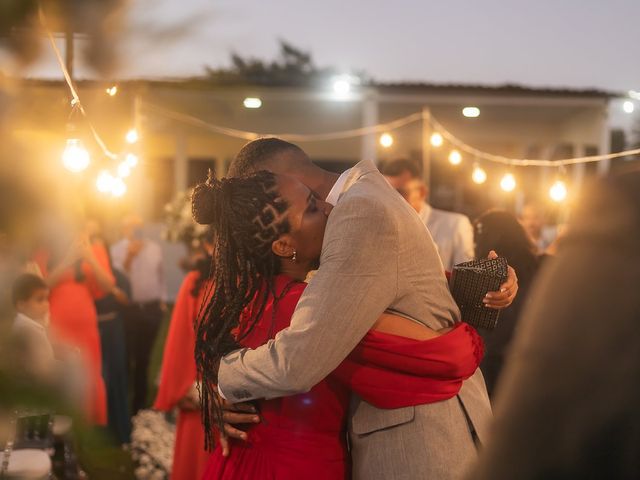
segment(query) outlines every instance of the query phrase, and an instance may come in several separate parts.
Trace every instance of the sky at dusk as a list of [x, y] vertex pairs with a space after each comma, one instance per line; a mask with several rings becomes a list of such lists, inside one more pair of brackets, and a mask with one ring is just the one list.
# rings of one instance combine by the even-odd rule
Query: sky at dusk
[[[616, 91], [640, 90], [640, 64], [636, 50], [640, 44], [640, 0], [463, 0], [429, 1], [326, 0], [319, 2], [287, 0], [131, 0], [127, 16], [127, 30], [120, 36], [121, 66], [115, 77], [175, 77], [201, 75], [205, 65], [220, 66], [227, 65], [230, 51], [266, 59], [276, 56], [280, 38], [311, 52], [317, 66], [333, 66], [343, 70], [361, 70], [379, 81], [413, 81], [493, 84], [514, 83], [532, 86], [598, 88]], [[28, 76], [55, 76], [56, 68], [48, 55], [28, 72]], [[79, 75], [87, 75], [79, 66]]]

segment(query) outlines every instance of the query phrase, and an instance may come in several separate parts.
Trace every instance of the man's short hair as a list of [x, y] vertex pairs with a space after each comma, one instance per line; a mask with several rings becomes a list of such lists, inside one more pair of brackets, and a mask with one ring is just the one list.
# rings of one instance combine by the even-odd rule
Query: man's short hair
[[231, 164], [228, 171], [228, 176], [235, 177], [244, 176], [263, 169], [268, 162], [281, 153], [292, 150], [297, 150], [302, 152], [302, 149], [296, 145], [276, 137], [266, 137], [251, 141], [242, 147]]
[[381, 166], [380, 172], [384, 175], [390, 177], [395, 177], [401, 175], [406, 172], [408, 172], [412, 178], [417, 179], [421, 178], [421, 172], [419, 167], [415, 162], [408, 159], [398, 159], [392, 161], [384, 162]]
[[27, 301], [33, 296], [36, 291], [49, 288], [45, 281], [39, 276], [29, 273], [25, 273], [17, 277], [13, 284], [12, 293], [12, 301], [15, 308], [18, 302]]

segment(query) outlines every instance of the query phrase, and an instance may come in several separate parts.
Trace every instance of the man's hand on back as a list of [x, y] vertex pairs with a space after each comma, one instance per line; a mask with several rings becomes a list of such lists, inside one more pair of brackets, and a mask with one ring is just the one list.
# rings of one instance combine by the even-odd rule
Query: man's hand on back
[[260, 422], [260, 418], [254, 406], [250, 403], [242, 403], [232, 404], [223, 399], [223, 410], [224, 432], [220, 432], [219, 439], [223, 456], [228, 456], [230, 451], [228, 438], [234, 438], [238, 440], [247, 441], [248, 437], [246, 432], [236, 427], [242, 425], [256, 424]]

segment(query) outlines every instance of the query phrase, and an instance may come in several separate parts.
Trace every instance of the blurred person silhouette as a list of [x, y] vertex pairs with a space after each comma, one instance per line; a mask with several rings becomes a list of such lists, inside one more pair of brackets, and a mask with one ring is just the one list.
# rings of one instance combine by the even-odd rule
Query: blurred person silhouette
[[400, 159], [382, 164], [380, 170], [390, 183], [418, 213], [421, 219], [428, 229], [436, 245], [445, 270], [450, 272], [456, 264], [471, 260], [473, 256], [473, 231], [470, 221], [465, 215], [433, 208], [427, 201], [428, 195], [428, 189], [421, 177], [419, 168], [416, 163], [406, 159]]
[[113, 288], [115, 284], [104, 245], [91, 243], [85, 231], [80, 230], [79, 235], [62, 237], [56, 242], [51, 242], [49, 246], [38, 250], [34, 257], [37, 264], [51, 290], [50, 295], [51, 329], [53, 334], [63, 342], [78, 348], [88, 375], [88, 386], [86, 412], [90, 422], [99, 425], [107, 425], [106, 393], [102, 373], [101, 347], [97, 324], [97, 313], [94, 301], [107, 295]]
[[143, 220], [136, 215], [129, 215], [124, 220], [122, 226], [123, 238], [111, 246], [111, 256], [114, 268], [124, 273], [130, 284], [131, 291], [130, 304], [126, 309], [125, 322], [125, 331], [129, 370], [129, 377], [133, 382], [133, 404], [131, 413], [135, 415], [139, 410], [148, 406], [147, 397], [149, 362], [155, 340], [166, 308], [164, 303], [166, 294], [164, 280], [163, 257], [160, 245], [145, 236]]
[[[106, 388], [107, 398], [108, 426], [118, 443], [125, 444], [130, 442], [131, 426], [128, 393], [127, 359], [123, 317], [124, 309], [129, 303], [130, 291], [129, 283], [125, 275], [113, 267], [109, 258], [110, 263], [115, 281], [115, 285], [108, 295], [95, 301], [97, 311], [102, 353], [102, 372]], [[102, 234], [101, 224], [94, 220], [88, 220], [86, 224], [86, 230], [92, 245], [100, 245], [108, 253]]]
[[163, 411], [170, 411], [177, 407], [178, 413], [173, 465], [171, 479], [199, 479], [203, 477], [210, 453], [205, 450], [204, 431], [201, 421], [199, 397], [196, 385], [197, 380], [195, 358], [195, 338], [194, 323], [210, 287], [208, 280], [211, 276], [213, 245], [213, 232], [210, 228], [200, 239], [202, 253], [195, 264], [193, 270], [187, 274], [183, 281], [174, 306], [169, 330], [164, 348], [159, 388], [153, 408]]
[[640, 297], [637, 293], [640, 273], [640, 170], [603, 180], [585, 190], [582, 199], [556, 257], [544, 267], [531, 293], [531, 299], [524, 312], [497, 393], [493, 432], [481, 455], [479, 464], [471, 478], [480, 480], [579, 479], [640, 479]]
[[511, 305], [501, 312], [496, 328], [492, 330], [484, 329], [478, 329], [485, 342], [485, 355], [481, 364], [482, 370], [490, 397], [492, 397], [503, 366], [504, 360], [516, 328], [521, 311], [528, 299], [529, 290], [537, 273], [543, 257], [536, 254], [536, 249], [529, 237], [514, 215], [506, 211], [500, 210], [490, 210], [481, 215], [474, 223], [475, 258], [480, 259], [487, 258], [488, 253], [493, 250], [500, 256], [506, 258], [509, 264], [518, 272], [519, 294]]
[[557, 235], [557, 229], [553, 226], [547, 225], [544, 208], [540, 203], [531, 201], [523, 206], [518, 219], [533, 242], [538, 254], [546, 253], [548, 248], [554, 243]]

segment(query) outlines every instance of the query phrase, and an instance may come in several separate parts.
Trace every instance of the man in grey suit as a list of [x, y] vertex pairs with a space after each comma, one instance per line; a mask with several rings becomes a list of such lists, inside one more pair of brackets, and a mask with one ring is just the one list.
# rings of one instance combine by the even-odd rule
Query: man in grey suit
[[[302, 296], [289, 327], [278, 334], [276, 339], [255, 350], [242, 349], [225, 356], [219, 365], [219, 393], [232, 403], [297, 394], [308, 390], [334, 370], [363, 337], [385, 310], [403, 315], [436, 330], [450, 326], [460, 320], [460, 313], [450, 294], [442, 265], [431, 237], [415, 212], [387, 182], [371, 162], [363, 161], [339, 176], [318, 168], [299, 147], [274, 138], [252, 141], [240, 151], [228, 173], [233, 177], [263, 169], [295, 176], [320, 197], [335, 205], [327, 223], [319, 269]], [[443, 402], [389, 410], [379, 409], [353, 395], [349, 423], [354, 479], [460, 479], [476, 455], [476, 443], [485, 441], [491, 410], [483, 378], [479, 370], [464, 385], [457, 396]], [[513, 274], [502, 292], [487, 300], [492, 307], [503, 307], [511, 302], [518, 289]]]

